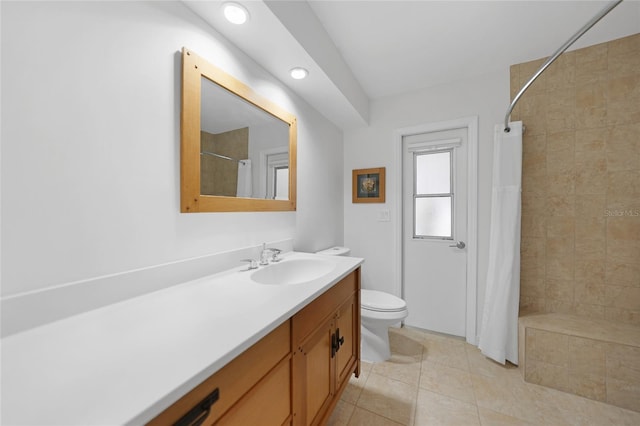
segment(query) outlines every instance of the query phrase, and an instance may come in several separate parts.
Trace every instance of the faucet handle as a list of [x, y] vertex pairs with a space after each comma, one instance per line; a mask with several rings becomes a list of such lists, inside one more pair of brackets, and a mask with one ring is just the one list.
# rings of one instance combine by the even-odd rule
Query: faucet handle
[[241, 262], [248, 262], [248, 265], [247, 270], [251, 270], [259, 268], [258, 267], [258, 263], [256, 260], [252, 259], [242, 259]]
[[272, 256], [271, 261], [274, 262], [278, 262], [282, 260], [279, 256], [282, 251], [282, 250], [275, 248], [271, 248]]

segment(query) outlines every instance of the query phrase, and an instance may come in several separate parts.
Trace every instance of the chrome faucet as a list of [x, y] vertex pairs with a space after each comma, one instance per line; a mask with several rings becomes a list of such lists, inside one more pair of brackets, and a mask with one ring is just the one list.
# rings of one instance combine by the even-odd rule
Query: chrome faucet
[[[260, 262], [259, 264], [264, 266], [269, 264], [269, 259], [272, 262], [277, 262], [282, 260], [278, 257], [282, 250], [275, 248], [267, 248], [264, 242], [262, 250], [260, 257]], [[271, 259], [268, 257], [271, 256]]]

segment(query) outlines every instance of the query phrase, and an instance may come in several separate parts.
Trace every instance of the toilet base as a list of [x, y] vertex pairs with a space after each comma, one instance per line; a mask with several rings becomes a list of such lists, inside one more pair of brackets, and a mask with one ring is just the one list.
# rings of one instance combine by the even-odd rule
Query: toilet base
[[374, 328], [362, 326], [361, 331], [361, 360], [368, 362], [383, 362], [391, 358], [388, 328], [387, 324], [382, 326]]

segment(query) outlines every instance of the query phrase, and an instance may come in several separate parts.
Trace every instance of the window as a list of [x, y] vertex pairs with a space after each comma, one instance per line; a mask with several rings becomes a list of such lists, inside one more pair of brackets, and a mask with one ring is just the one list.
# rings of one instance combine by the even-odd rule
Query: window
[[453, 149], [419, 152], [414, 152], [414, 238], [453, 239], [453, 208], [454, 200], [452, 176]]

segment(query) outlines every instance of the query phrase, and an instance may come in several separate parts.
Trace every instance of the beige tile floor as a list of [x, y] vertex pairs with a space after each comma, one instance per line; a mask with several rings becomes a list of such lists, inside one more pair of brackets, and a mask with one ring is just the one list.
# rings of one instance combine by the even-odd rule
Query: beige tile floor
[[360, 379], [352, 378], [329, 422], [330, 426], [443, 425], [461, 426], [474, 425], [592, 425], [597, 426], [620, 425], [640, 425], [640, 413], [631, 411], [544, 387], [524, 382], [517, 367], [510, 365], [504, 367], [485, 358], [477, 348], [458, 339], [409, 328], [391, 328], [390, 335], [392, 358], [384, 363], [363, 363]]

